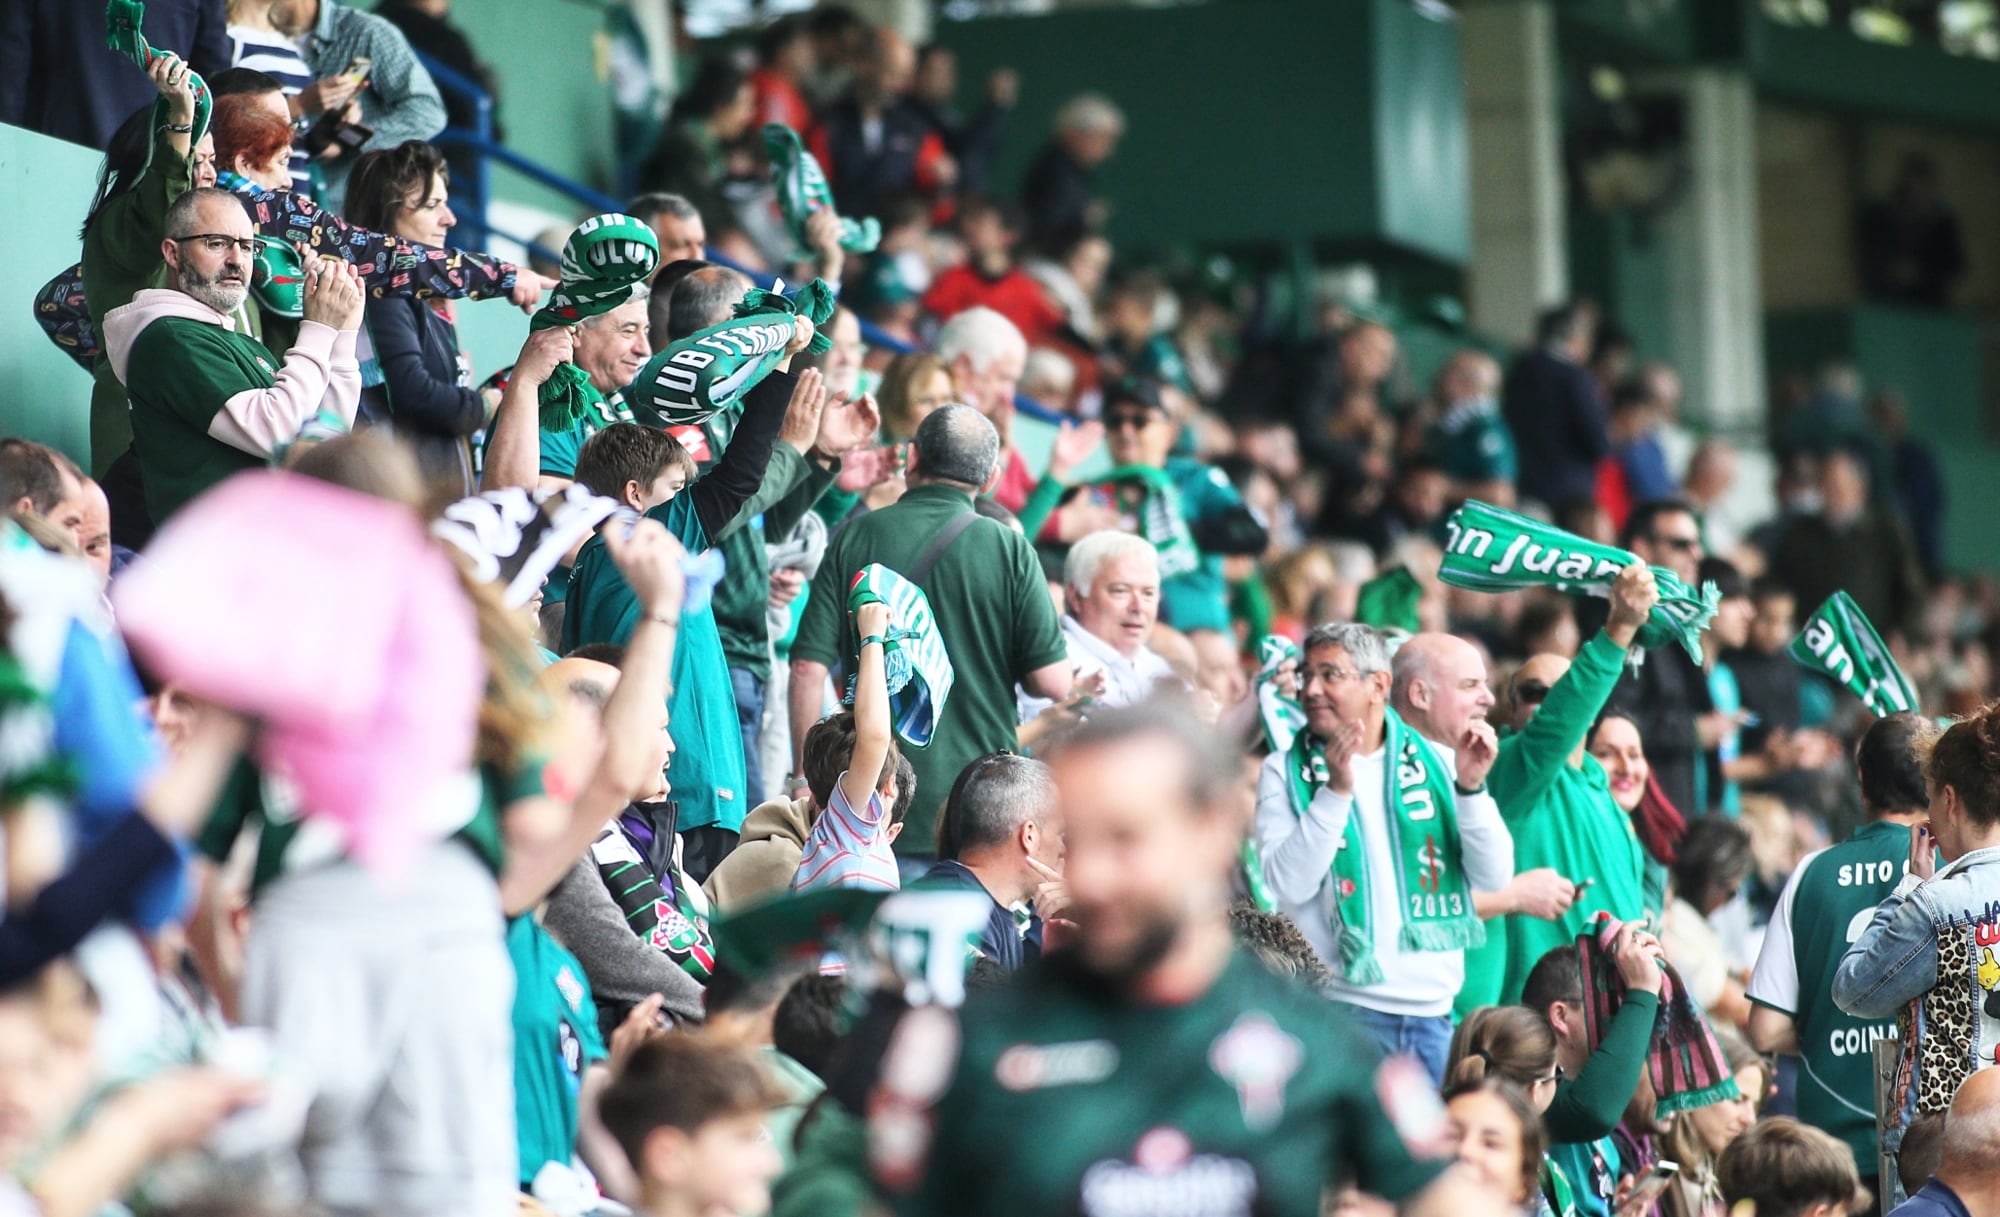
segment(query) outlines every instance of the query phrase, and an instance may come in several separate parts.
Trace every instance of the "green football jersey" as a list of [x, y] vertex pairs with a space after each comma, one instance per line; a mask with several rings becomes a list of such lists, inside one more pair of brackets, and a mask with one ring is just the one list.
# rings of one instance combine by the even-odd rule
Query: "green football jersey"
[[1075, 1214], [1085, 1217], [1175, 1214], [1187, 1217], [1318, 1217], [1324, 1188], [1350, 1176], [1364, 1189], [1396, 1201], [1428, 1184], [1442, 1164], [1411, 1156], [1404, 1135], [1431, 1142], [1443, 1124], [1442, 1109], [1420, 1066], [1401, 1058], [1382, 1066], [1342, 1024], [1335, 1006], [1268, 972], [1239, 950], [1206, 994], [1182, 1006], [1140, 1006], [1083, 974], [1062, 954], [1028, 966], [1005, 988], [977, 999], [964, 1010], [956, 1070], [935, 1109], [929, 1156], [902, 1213], [964, 1217]]

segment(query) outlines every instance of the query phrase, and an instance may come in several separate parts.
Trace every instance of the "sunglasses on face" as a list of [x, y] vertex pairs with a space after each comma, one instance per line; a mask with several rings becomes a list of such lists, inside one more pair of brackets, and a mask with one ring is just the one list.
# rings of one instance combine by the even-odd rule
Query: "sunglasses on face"
[[1665, 546], [1679, 552], [1692, 552], [1700, 548], [1701, 543], [1698, 538], [1666, 536], [1654, 538], [1655, 543]]
[[1153, 422], [1154, 414], [1141, 412], [1131, 412], [1106, 415], [1104, 421], [1107, 431], [1115, 431], [1128, 427], [1138, 430], [1144, 430]]
[[1536, 680], [1524, 680], [1516, 683], [1514, 693], [1516, 702], [1523, 705], [1540, 705], [1546, 698], [1550, 690], [1549, 684]]

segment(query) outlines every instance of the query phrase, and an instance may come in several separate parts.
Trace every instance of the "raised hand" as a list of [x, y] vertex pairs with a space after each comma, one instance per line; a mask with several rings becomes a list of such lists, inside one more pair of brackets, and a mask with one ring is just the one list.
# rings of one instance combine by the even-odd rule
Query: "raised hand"
[[1357, 720], [1339, 724], [1326, 744], [1325, 756], [1328, 772], [1327, 787], [1342, 796], [1351, 796], [1353, 789], [1352, 762], [1361, 751], [1364, 729], [1363, 724]]
[[657, 520], [640, 519], [627, 535], [616, 523], [604, 533], [605, 545], [614, 563], [639, 601], [643, 612], [648, 617], [678, 618], [686, 586], [682, 563], [686, 555], [681, 543]]
[[1639, 628], [1645, 624], [1653, 608], [1658, 604], [1659, 596], [1656, 577], [1644, 563], [1635, 562], [1620, 573], [1610, 589], [1610, 612], [1605, 629], [1614, 641], [1629, 647]]
[[862, 638], [885, 636], [891, 622], [891, 616], [887, 605], [879, 601], [862, 604], [855, 612], [855, 628]]
[[155, 59], [147, 71], [149, 78], [160, 95], [170, 103], [169, 122], [175, 125], [191, 125], [195, 109], [192, 69], [185, 61], [176, 55], [164, 54]]
[[872, 394], [863, 394], [858, 397], [829, 405], [821, 415], [815, 448], [820, 455], [830, 459], [837, 458], [874, 441], [880, 426], [880, 410]]
[[797, 375], [785, 417], [781, 423], [778, 440], [791, 446], [803, 456], [816, 444], [827, 395], [822, 373], [816, 369], [807, 369]]
[[1095, 420], [1081, 423], [1063, 423], [1054, 441], [1048, 471], [1058, 482], [1067, 484], [1074, 469], [1086, 461], [1101, 448], [1105, 434], [1104, 424]]
[[514, 366], [512, 379], [525, 385], [539, 385], [546, 382], [560, 364], [572, 361], [574, 353], [574, 333], [569, 327], [554, 327], [532, 332], [525, 342]]
[[1497, 756], [1497, 736], [1492, 726], [1483, 720], [1472, 720], [1455, 751], [1458, 785], [1473, 789], [1482, 785]]

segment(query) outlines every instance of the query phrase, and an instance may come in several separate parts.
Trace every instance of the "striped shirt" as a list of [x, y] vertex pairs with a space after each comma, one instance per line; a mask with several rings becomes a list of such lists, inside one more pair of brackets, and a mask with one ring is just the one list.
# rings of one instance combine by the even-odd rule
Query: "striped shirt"
[[888, 839], [889, 818], [879, 792], [871, 792], [865, 812], [853, 808], [836, 782], [829, 803], [816, 820], [806, 840], [799, 865], [790, 885], [793, 892], [835, 887], [849, 887], [888, 891], [900, 890], [899, 870]]
[[[233, 24], [227, 27], [233, 66], [266, 73], [278, 81], [285, 97], [291, 99], [312, 83], [313, 77], [298, 42], [280, 33]], [[295, 142], [290, 161], [292, 190], [311, 198], [315, 187], [311, 159]]]

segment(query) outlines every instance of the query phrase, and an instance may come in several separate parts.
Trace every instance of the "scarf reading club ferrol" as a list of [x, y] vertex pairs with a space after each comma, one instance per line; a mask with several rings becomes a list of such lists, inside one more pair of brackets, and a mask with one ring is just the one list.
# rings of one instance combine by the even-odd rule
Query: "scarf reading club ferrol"
[[1113, 469], [1100, 479], [1100, 484], [1110, 488], [1135, 487], [1141, 495], [1135, 509], [1139, 535], [1154, 545], [1158, 555], [1159, 573], [1162, 580], [1193, 571], [1198, 567], [1201, 555], [1184, 518], [1178, 489], [1166, 471], [1147, 465], [1127, 464]]
[[1788, 650], [1792, 658], [1807, 669], [1823, 673], [1855, 694], [1877, 716], [1917, 710], [1918, 702], [1914, 689], [1865, 615], [1845, 591], [1836, 591], [1814, 612]]
[[[888, 608], [891, 622], [884, 637], [884, 667], [896, 733], [908, 744], [919, 747], [928, 746], [956, 679], [952, 662], [923, 589], [889, 567], [872, 563], [856, 573], [849, 589], [848, 609], [851, 614], [867, 603], [884, 603]], [[852, 705], [855, 676], [848, 680], [846, 702]]]
[[[1385, 778], [1384, 807], [1403, 923], [1399, 943], [1405, 951], [1443, 952], [1479, 946], [1486, 940], [1483, 925], [1473, 910], [1471, 894], [1463, 869], [1454, 790], [1446, 769], [1427, 740], [1406, 726], [1392, 708], [1385, 708]], [[1336, 925], [1344, 979], [1352, 985], [1380, 984], [1384, 977], [1375, 954], [1368, 871], [1358, 815], [1351, 812], [1332, 867], [1339, 917]], [[1293, 811], [1301, 817], [1329, 776], [1322, 742], [1309, 731], [1299, 731], [1289, 755], [1288, 773]]]
[[[1638, 561], [1637, 556], [1616, 547], [1599, 544], [1550, 525], [1471, 499], [1446, 521], [1448, 539], [1438, 575], [1446, 585], [1498, 593], [1545, 586], [1568, 593], [1608, 597], [1610, 586], [1622, 570]], [[1713, 583], [1704, 583], [1698, 593], [1669, 570], [1654, 566], [1660, 599], [1636, 639], [1646, 649], [1677, 641], [1697, 664], [1703, 662], [1700, 634], [1713, 618], [1720, 597]]]
[[[781, 123], [766, 124], [761, 131], [773, 173], [773, 182], [780, 209], [796, 242], [805, 246], [805, 224], [809, 217], [820, 210], [836, 210], [830, 186], [816, 158], [804, 148], [796, 132]], [[872, 216], [858, 221], [842, 216], [840, 220], [840, 248], [851, 253], [868, 253], [876, 249], [880, 239], [880, 223]]]
[[816, 354], [831, 349], [831, 339], [824, 329], [837, 307], [833, 292], [823, 281], [815, 279], [790, 298], [775, 290], [751, 289], [735, 307], [732, 318], [676, 341], [653, 356], [641, 370], [625, 397], [637, 420], [660, 428], [694, 425], [735, 406], [748, 391], [768, 375], [794, 337], [794, 316], [805, 315], [818, 327], [806, 350]]
[[[562, 252], [559, 283], [548, 303], [536, 312], [530, 323], [531, 332], [571, 324], [617, 309], [631, 298], [635, 286], [649, 278], [659, 261], [657, 239], [650, 226], [628, 215], [607, 212], [584, 221], [569, 237]], [[572, 362], [558, 365], [540, 390], [539, 426], [546, 431], [568, 431], [584, 418], [590, 408], [605, 399], [590, 383], [588, 374]]]
[[[150, 70], [154, 62], [167, 54], [153, 49], [141, 33], [145, 7], [140, 0], [110, 0], [106, 13], [107, 42], [109, 49], [129, 58], [143, 70]], [[194, 94], [195, 108], [189, 140], [190, 150], [200, 141], [209, 127], [213, 99], [205, 81], [190, 68], [188, 82]], [[150, 128], [155, 131], [167, 124], [171, 104], [164, 96], [154, 102]], [[145, 159], [138, 176], [142, 177], [150, 164], [154, 144], [150, 136], [145, 143]]]

